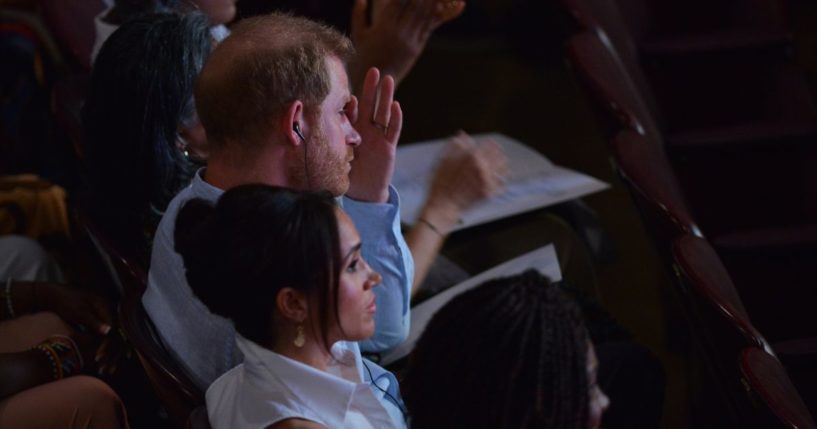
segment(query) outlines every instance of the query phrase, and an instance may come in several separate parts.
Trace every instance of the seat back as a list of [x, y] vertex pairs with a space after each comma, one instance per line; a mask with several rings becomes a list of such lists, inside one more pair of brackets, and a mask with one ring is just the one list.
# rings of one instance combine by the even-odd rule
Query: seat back
[[670, 36], [683, 36], [698, 33], [703, 33], [732, 28], [738, 28], [762, 32], [781, 31], [785, 29], [786, 6], [782, 0], [728, 0], [715, 2], [708, 0], [663, 0], [659, 2], [648, 0], [562, 0], [563, 4], [568, 8], [582, 26], [586, 28], [602, 27], [611, 32], [615, 31], [626, 35], [639, 43], [653, 39]]
[[630, 192], [660, 255], [667, 263], [671, 264], [670, 249], [674, 238], [681, 234], [702, 235], [688, 209], [670, 166], [660, 146], [646, 137], [631, 130], [623, 130], [613, 139], [612, 148], [613, 156], [617, 171]]
[[708, 421], [726, 427], [739, 425], [743, 411], [742, 403], [744, 395], [739, 381], [740, 375], [734, 359], [745, 347], [759, 347], [771, 351], [764, 338], [753, 326], [730, 277], [714, 250], [705, 239], [686, 234], [679, 237], [673, 242], [672, 250], [677, 283], [681, 290], [695, 345], [694, 354], [698, 366], [694, 372], [702, 381], [699, 390], [694, 392], [693, 415], [707, 416]]
[[[139, 295], [131, 294], [125, 297], [119, 308], [119, 321], [128, 341], [132, 344], [153, 388], [175, 427], [185, 427], [193, 410], [204, 404], [204, 392], [195, 385], [164, 345], [143, 306]], [[128, 283], [141, 281], [135, 276], [131, 275], [125, 266], [115, 263], [126, 288], [135, 289], [139, 286], [128, 285]]]
[[711, 337], [709, 343], [716, 348], [713, 353], [723, 353], [730, 366], [735, 354], [747, 346], [752, 346], [765, 349], [769, 352], [773, 353], [762, 335], [753, 325], [736, 288], [729, 274], [714, 249], [707, 240], [701, 237], [685, 234], [674, 240], [672, 250], [678, 277], [687, 289], [691, 302], [696, 324], [702, 335]]
[[595, 32], [601, 29], [618, 42], [628, 42], [635, 50], [635, 41], [648, 30], [645, 26], [649, 23], [648, 10], [648, 5], [642, 0], [561, 0], [564, 6], [584, 29]]
[[742, 427], [806, 429], [816, 429], [817, 425], [805, 404], [782, 365], [775, 357], [758, 348], [751, 347], [742, 351], [739, 356], [739, 366], [742, 376], [741, 381], [745, 388], [748, 396], [746, 402], [747, 408], [754, 410], [754, 413], [746, 413], [746, 421]]
[[103, 0], [73, 0], [69, 2], [62, 0], [39, 0], [43, 19], [56, 40], [60, 43], [63, 49], [82, 70], [89, 71], [91, 67], [91, 54], [95, 38], [95, 25], [94, 18], [104, 10], [105, 4]]
[[568, 58], [580, 81], [587, 91], [607, 138], [612, 138], [621, 127], [633, 129], [644, 135], [659, 136], [659, 127], [655, 111], [645, 92], [644, 87], [630, 71], [622, 58], [615, 49], [604, 31], [600, 30], [595, 32], [587, 31], [571, 36], [567, 43]]
[[[78, 209], [74, 211], [74, 219], [80, 232], [87, 235], [104, 267], [110, 281], [113, 285], [117, 294], [121, 297], [131, 295], [140, 296], [144, 293], [147, 276], [145, 268], [132, 257], [126, 254], [109, 240], [84, 211]], [[135, 280], [126, 283], [122, 273]]]
[[141, 302], [141, 298], [146, 288], [147, 280], [147, 271], [133, 258], [127, 257], [100, 232], [84, 213], [77, 210], [74, 217], [81, 232], [85, 232], [95, 248], [107, 271], [109, 282], [114, 283], [119, 292], [121, 298], [118, 309], [119, 324], [127, 340], [132, 346], [158, 398], [175, 427], [185, 427], [191, 412], [197, 407], [204, 404], [204, 394], [187, 375], [181, 365], [177, 362], [164, 345]]

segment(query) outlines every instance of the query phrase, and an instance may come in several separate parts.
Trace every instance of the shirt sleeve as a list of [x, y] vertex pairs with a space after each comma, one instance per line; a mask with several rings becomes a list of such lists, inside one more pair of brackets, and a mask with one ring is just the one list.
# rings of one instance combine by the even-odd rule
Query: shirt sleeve
[[399, 208], [399, 197], [396, 190], [390, 185], [389, 192], [389, 200], [385, 203], [372, 203], [356, 201], [346, 197], [342, 199], [343, 208], [353, 220], [361, 237], [362, 245], [362, 255], [370, 266], [382, 276], [383, 282], [374, 289], [376, 297], [377, 311], [375, 315], [375, 334], [369, 339], [360, 343], [361, 350], [372, 353], [382, 353], [397, 346], [407, 338], [410, 326], [410, 294], [414, 273], [414, 262], [400, 229]]

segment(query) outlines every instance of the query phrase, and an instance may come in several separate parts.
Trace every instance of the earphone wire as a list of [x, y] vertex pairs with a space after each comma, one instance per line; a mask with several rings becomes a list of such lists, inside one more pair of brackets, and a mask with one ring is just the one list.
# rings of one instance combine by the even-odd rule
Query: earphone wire
[[308, 164], [307, 141], [304, 136], [300, 129], [300, 125], [296, 122], [293, 126], [293, 130], [300, 139], [303, 144], [304, 150], [303, 149], [304, 155], [304, 173], [306, 178], [307, 184], [307, 189], [312, 189], [309, 174]]
[[361, 360], [368, 373], [371, 384], [386, 395], [398, 408], [403, 415], [404, 420], [408, 423], [410, 417], [409, 413], [405, 406], [402, 402], [398, 400], [386, 390], [382, 388], [376, 383], [374, 379], [371, 371], [367, 364], [365, 359]]

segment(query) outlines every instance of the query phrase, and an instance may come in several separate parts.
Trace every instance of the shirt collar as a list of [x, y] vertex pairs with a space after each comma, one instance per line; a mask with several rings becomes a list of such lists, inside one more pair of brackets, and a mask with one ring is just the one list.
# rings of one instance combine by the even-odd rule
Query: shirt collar
[[263, 391], [282, 389], [287, 391], [308, 409], [326, 419], [325, 423], [330, 427], [342, 427], [356, 391], [361, 388], [369, 388], [362, 384], [357, 359], [353, 350], [354, 344], [339, 341], [330, 349], [337, 360], [337, 366], [345, 366], [342, 371], [333, 371], [347, 375], [356, 374], [356, 380], [351, 380], [322, 371], [264, 348], [238, 335], [237, 343], [244, 355], [244, 369], [250, 382]]
[[206, 171], [206, 167], [201, 167], [193, 177], [191, 183], [193, 194], [197, 197], [203, 198], [209, 201], [216, 201], [225, 191], [206, 182], [203, 178]]

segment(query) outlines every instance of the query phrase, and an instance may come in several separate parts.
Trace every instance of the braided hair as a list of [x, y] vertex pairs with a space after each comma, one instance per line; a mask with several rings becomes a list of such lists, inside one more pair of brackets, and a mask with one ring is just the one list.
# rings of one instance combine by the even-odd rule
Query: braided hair
[[589, 398], [587, 372], [588, 336], [577, 307], [556, 287], [537, 271], [530, 270], [518, 275], [492, 280], [455, 298], [433, 317], [412, 354], [403, 385], [404, 395], [412, 416], [412, 427], [421, 429], [466, 427], [575, 429], [584, 427], [587, 419]]

